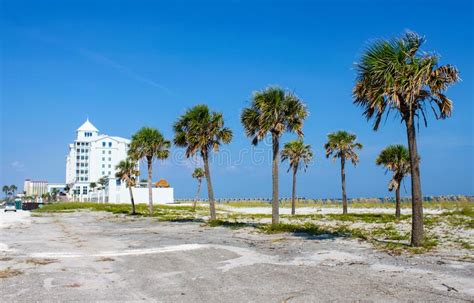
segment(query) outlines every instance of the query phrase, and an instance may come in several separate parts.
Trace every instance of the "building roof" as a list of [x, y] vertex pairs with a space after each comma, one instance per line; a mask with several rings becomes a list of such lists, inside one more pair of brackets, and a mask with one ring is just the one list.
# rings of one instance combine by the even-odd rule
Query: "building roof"
[[[126, 144], [130, 143], [130, 139], [114, 136], [104, 135], [106, 134], [102, 134], [94, 137], [84, 138], [75, 141], [84, 142], [94, 142], [106, 139], [110, 139], [115, 141], [118, 142], [126, 143]], [[74, 148], [74, 144], [70, 145], [70, 148]]]
[[85, 131], [98, 132], [98, 130], [88, 119], [76, 130], [79, 131]]

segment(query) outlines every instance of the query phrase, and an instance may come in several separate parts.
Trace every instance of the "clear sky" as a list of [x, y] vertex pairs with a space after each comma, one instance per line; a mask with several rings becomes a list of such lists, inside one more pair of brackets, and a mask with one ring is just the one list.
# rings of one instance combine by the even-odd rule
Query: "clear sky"
[[[473, 166], [473, 75], [473, 1], [169, 1], [39, 1], [3, 0], [0, 21], [2, 46], [1, 59], [0, 184], [17, 184], [21, 190], [25, 177], [64, 183], [67, 146], [75, 139], [75, 131], [88, 117], [102, 133], [128, 137], [144, 125], [156, 127], [168, 138], [172, 139], [172, 124], [188, 107], [204, 102], [215, 110], [223, 112], [226, 123], [234, 132], [234, 139], [213, 162], [211, 167], [216, 197], [271, 197], [271, 170], [268, 145], [262, 144], [258, 150], [250, 149], [250, 140], [245, 137], [239, 118], [242, 108], [249, 104], [252, 92], [270, 85], [279, 85], [294, 92], [307, 103], [310, 113], [304, 127], [306, 141], [315, 151], [315, 162], [306, 173], [299, 173], [298, 195], [308, 197], [340, 197], [340, 165], [324, 157], [323, 145], [329, 132], [341, 129], [355, 132], [364, 147], [359, 166], [347, 168], [347, 189], [349, 197], [388, 196], [387, 185], [389, 178], [374, 162], [378, 152], [388, 144], [406, 143], [406, 130], [397, 118], [390, 118], [376, 133], [361, 115], [361, 110], [352, 104], [351, 92], [355, 77], [354, 65], [371, 39], [395, 37], [409, 28], [428, 38], [423, 50], [441, 54], [441, 64], [455, 64], [459, 69], [463, 80], [449, 90], [448, 95], [454, 102], [453, 118], [440, 122], [430, 115], [428, 128], [420, 126], [418, 143], [421, 156], [421, 176], [424, 195], [458, 194], [474, 195]], [[154, 179], [166, 178], [175, 189], [175, 197], [192, 197], [197, 186], [191, 175], [195, 162], [180, 159], [182, 149], [172, 148], [173, 159], [155, 163]], [[280, 171], [281, 196], [288, 197], [291, 191], [291, 179], [284, 163]], [[285, 135], [283, 142], [295, 136]]]

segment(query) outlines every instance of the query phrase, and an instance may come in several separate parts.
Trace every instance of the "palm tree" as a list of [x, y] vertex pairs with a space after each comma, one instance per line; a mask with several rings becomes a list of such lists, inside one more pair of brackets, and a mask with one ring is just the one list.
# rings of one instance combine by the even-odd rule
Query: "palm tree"
[[9, 192], [10, 191], [10, 187], [6, 185], [5, 184], [2, 188], [2, 192], [5, 193], [5, 197], [7, 200]]
[[409, 174], [410, 170], [409, 152], [405, 146], [401, 145], [390, 145], [381, 151], [379, 155], [376, 160], [376, 165], [382, 165], [388, 170], [392, 171], [393, 175], [388, 187], [391, 192], [394, 188], [396, 195], [396, 218], [400, 220], [400, 189], [401, 183], [405, 175]]
[[105, 188], [105, 187], [108, 183], [108, 177], [106, 176], [104, 176], [100, 178], [97, 182], [100, 186], [99, 185], [99, 189], [101, 189]]
[[136, 183], [136, 179], [139, 175], [139, 172], [136, 167], [136, 162], [129, 158], [120, 161], [116, 168], [116, 172], [115, 176], [125, 182], [129, 190], [130, 198], [132, 206], [132, 215], [136, 214], [134, 199], [132, 188]]
[[343, 210], [343, 214], [347, 214], [347, 199], [346, 192], [345, 169], [345, 164], [346, 160], [351, 160], [351, 161], [355, 167], [359, 161], [358, 155], [355, 151], [362, 149], [362, 144], [356, 142], [357, 136], [354, 134], [349, 133], [345, 131], [339, 131], [328, 134], [328, 140], [324, 147], [326, 150], [326, 158], [333, 156], [333, 161], [340, 157], [341, 163], [341, 174], [342, 194]]
[[55, 201], [53, 202], [57, 201], [57, 197], [60, 191], [58, 190], [60, 189], [55, 188], [51, 191], [51, 195], [52, 201]]
[[199, 198], [200, 188], [201, 190], [202, 179], [205, 175], [204, 170], [201, 168], [195, 168], [195, 169], [192, 175], [193, 178], [197, 179], [198, 183], [198, 186], [195, 200], [193, 206], [193, 211], [195, 211], [197, 202]]
[[270, 87], [254, 93], [251, 106], [244, 109], [241, 115], [241, 122], [244, 127], [246, 135], [252, 139], [252, 144], [257, 145], [267, 134], [271, 134], [272, 142], [272, 224], [279, 224], [279, 219], [278, 167], [279, 161], [279, 142], [280, 138], [285, 131], [290, 132], [295, 132], [299, 137], [303, 136], [302, 128], [304, 119], [307, 117], [308, 113], [305, 105], [297, 96], [278, 87]]
[[305, 145], [302, 140], [294, 140], [286, 143], [282, 150], [281, 157], [281, 161], [289, 160], [289, 165], [288, 172], [291, 168], [293, 172], [292, 195], [292, 207], [291, 214], [295, 216], [295, 208], [296, 186], [296, 175], [301, 163], [303, 166], [305, 172], [313, 156], [310, 145]]
[[11, 195], [14, 196], [15, 193], [17, 189], [17, 186], [15, 185], [10, 185], [9, 190]]
[[412, 207], [412, 226], [411, 245], [416, 246], [422, 245], [423, 239], [423, 212], [421, 184], [419, 166], [419, 157], [417, 149], [415, 119], [422, 117], [426, 127], [426, 110], [428, 102], [437, 119], [444, 119], [450, 116], [452, 111], [452, 101], [444, 94], [448, 87], [459, 80], [459, 72], [454, 66], [448, 65], [438, 66], [439, 56], [432, 53], [421, 52], [420, 48], [425, 39], [412, 32], [407, 32], [403, 37], [391, 40], [380, 40], [374, 43], [366, 50], [357, 66], [357, 79], [353, 91], [355, 104], [361, 106], [367, 119], [374, 119], [373, 129], [377, 130], [384, 113], [387, 117], [391, 110], [397, 112], [406, 126], [411, 173]]
[[97, 189], [97, 183], [95, 182], [91, 182], [89, 185], [90, 188], [93, 192], [96, 187]]
[[204, 170], [207, 185], [211, 220], [215, 220], [216, 216], [214, 196], [209, 165], [209, 152], [213, 150], [218, 151], [220, 145], [230, 143], [232, 139], [232, 131], [228, 128], [224, 126], [224, 121], [222, 113], [218, 112], [211, 112], [207, 105], [197, 105], [192, 108], [187, 110], [175, 123], [173, 127], [175, 132], [174, 143], [177, 146], [186, 148], [186, 157], [190, 157], [199, 152], [204, 162]]
[[144, 127], [132, 136], [129, 152], [129, 156], [134, 160], [145, 159], [147, 163], [148, 173], [148, 177], [149, 205], [149, 209], [151, 216], [153, 213], [152, 179], [152, 163], [154, 158], [161, 159], [166, 159], [169, 155], [170, 141], [166, 140], [163, 136], [157, 129], [149, 127]]

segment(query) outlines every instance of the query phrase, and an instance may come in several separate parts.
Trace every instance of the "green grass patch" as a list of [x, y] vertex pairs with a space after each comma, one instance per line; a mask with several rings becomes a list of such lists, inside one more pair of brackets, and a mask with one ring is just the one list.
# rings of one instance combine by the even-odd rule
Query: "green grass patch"
[[[58, 203], [45, 205], [44, 207], [34, 210], [34, 212], [39, 213], [73, 212], [79, 210], [102, 211], [110, 212], [114, 214], [131, 214], [131, 204], [109, 204], [85, 202], [67, 202], [65, 203]], [[154, 211], [151, 216], [157, 218], [162, 221], [173, 221], [178, 222], [193, 221], [197, 219], [197, 214], [204, 209], [198, 208], [194, 212], [192, 206], [172, 205], [164, 205], [158, 204], [154, 206]], [[146, 216], [150, 216], [148, 205], [142, 204], [137, 204], [136, 209], [137, 215]]]
[[[325, 216], [333, 220], [344, 221], [356, 222], [373, 223], [387, 223], [396, 221], [396, 217], [394, 214], [374, 213], [375, 214], [369, 213], [363, 214], [329, 214]], [[410, 218], [410, 215], [401, 215], [401, 220], [405, 220]]]

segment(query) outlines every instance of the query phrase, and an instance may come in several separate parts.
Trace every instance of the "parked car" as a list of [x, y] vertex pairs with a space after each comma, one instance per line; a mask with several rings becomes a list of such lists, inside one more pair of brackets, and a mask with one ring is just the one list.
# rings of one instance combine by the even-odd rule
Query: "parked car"
[[5, 206], [4, 212], [11, 211], [17, 212], [16, 211], [16, 206], [14, 202], [7, 202]]

